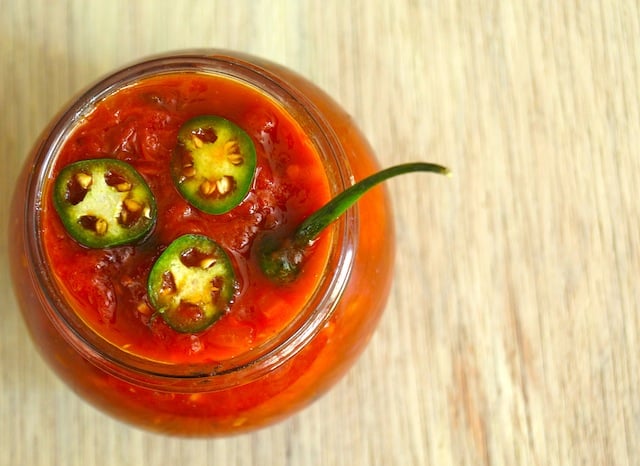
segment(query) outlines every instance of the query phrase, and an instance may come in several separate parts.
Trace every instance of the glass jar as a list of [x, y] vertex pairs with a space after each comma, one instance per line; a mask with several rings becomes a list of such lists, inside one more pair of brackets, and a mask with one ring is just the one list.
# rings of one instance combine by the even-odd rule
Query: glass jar
[[75, 313], [73, 305], [57, 285], [43, 252], [41, 217], [43, 187], [59, 148], [99, 100], [136, 81], [163, 73], [201, 73], [220, 74], [259, 87], [266, 97], [276, 101], [304, 128], [320, 154], [334, 195], [378, 168], [373, 152], [349, 116], [326, 94], [303, 77], [279, 65], [250, 56], [218, 50], [196, 50], [149, 58], [113, 73], [79, 95], [56, 117], [38, 140], [22, 171], [13, 197], [10, 236], [11, 273], [19, 306], [36, 347], [60, 378], [80, 396], [108, 414], [126, 422], [153, 431], [184, 436], [215, 436], [243, 432], [272, 424], [300, 410], [331, 387], [354, 362], [370, 339], [386, 303], [392, 274], [394, 236], [385, 187], [374, 188], [335, 223], [327, 266], [316, 290], [292, 323], [265, 343], [227, 361], [214, 364], [165, 364], [136, 356], [103, 339]]

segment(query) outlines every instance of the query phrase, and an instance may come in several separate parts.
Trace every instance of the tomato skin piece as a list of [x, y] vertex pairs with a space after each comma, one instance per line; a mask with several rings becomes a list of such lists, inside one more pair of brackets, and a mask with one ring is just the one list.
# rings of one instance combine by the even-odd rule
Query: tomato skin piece
[[223, 316], [229, 309], [235, 296], [236, 282], [234, 270], [229, 258], [221, 246], [207, 236], [196, 234], [186, 234], [173, 241], [155, 262], [151, 269], [148, 280], [148, 294], [151, 305], [170, 327], [181, 333], [195, 333], [205, 330]]
[[172, 176], [177, 189], [188, 202], [203, 212], [210, 214], [224, 214], [239, 205], [246, 197], [251, 187], [256, 170], [257, 160], [256, 150], [253, 141], [245, 131], [234, 123], [222, 117], [213, 115], [202, 115], [193, 118], [184, 123], [178, 133], [178, 143], [174, 151], [171, 163]]
[[56, 177], [53, 193], [54, 207], [67, 232], [75, 241], [89, 248], [107, 248], [134, 243], [146, 237], [155, 225], [157, 217], [157, 208], [155, 198], [143, 177], [129, 164], [120, 160], [108, 158], [99, 158], [78, 161], [65, 166]]

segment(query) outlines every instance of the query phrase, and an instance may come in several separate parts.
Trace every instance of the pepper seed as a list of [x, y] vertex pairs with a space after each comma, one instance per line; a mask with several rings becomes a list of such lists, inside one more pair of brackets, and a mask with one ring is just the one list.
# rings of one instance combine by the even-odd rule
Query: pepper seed
[[92, 176], [81, 172], [76, 174], [76, 180], [81, 187], [86, 190], [92, 183]]
[[108, 224], [106, 220], [101, 218], [100, 218], [96, 220], [95, 226], [95, 230], [97, 234], [102, 236], [106, 233], [108, 228]]
[[196, 148], [201, 148], [204, 146], [204, 142], [198, 136], [194, 135], [192, 135], [191, 138], [193, 143]]
[[127, 210], [134, 213], [139, 211], [141, 210], [143, 206], [138, 202], [133, 199], [125, 199], [124, 202], [123, 202]]
[[124, 182], [117, 184], [115, 187], [118, 192], [127, 192], [131, 190], [133, 188], [132, 187], [131, 183], [127, 182]]
[[227, 160], [232, 164], [236, 166], [241, 165], [244, 161], [244, 159], [241, 154], [237, 153], [227, 154]]
[[216, 263], [216, 259], [212, 257], [207, 257], [203, 259], [202, 259], [200, 263], [200, 267], [203, 269], [207, 269], [211, 267]]
[[227, 193], [231, 190], [231, 182], [230, 177], [226, 176], [223, 176], [223, 177], [216, 181], [216, 187], [219, 193], [223, 195]]
[[216, 184], [213, 183], [207, 179], [205, 179], [200, 186], [200, 190], [203, 195], [208, 196], [214, 193], [216, 189]]

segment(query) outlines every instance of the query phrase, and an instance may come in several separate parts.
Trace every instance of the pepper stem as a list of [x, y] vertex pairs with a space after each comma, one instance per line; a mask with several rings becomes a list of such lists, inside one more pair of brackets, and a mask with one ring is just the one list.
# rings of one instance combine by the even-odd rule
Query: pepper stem
[[415, 162], [393, 166], [373, 174], [348, 188], [311, 215], [299, 225], [292, 236], [283, 241], [279, 241], [267, 236], [260, 245], [260, 263], [263, 273], [269, 278], [277, 282], [285, 283], [290, 282], [296, 277], [305, 258], [307, 249], [311, 243], [323, 230], [337, 219], [348, 209], [352, 206], [369, 190], [378, 184], [388, 179], [399, 175], [418, 171], [449, 175], [451, 170], [443, 166], [431, 163], [421, 162]]

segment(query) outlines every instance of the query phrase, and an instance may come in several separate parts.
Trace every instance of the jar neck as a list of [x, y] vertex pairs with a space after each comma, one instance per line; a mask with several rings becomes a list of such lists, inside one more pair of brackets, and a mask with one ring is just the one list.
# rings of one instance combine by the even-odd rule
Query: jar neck
[[43, 231], [40, 216], [44, 188], [57, 154], [66, 140], [85, 116], [91, 113], [97, 102], [123, 88], [152, 76], [180, 73], [203, 73], [234, 79], [257, 89], [282, 107], [310, 138], [323, 163], [332, 195], [344, 190], [350, 183], [352, 173], [338, 139], [330, 125], [310, 100], [279, 76], [264, 68], [244, 59], [213, 51], [196, 51], [152, 58], [125, 68], [105, 78], [87, 90], [66, 109], [36, 151], [33, 171], [29, 180], [25, 213], [26, 258], [35, 265], [32, 278], [42, 291], [41, 301], [48, 317], [64, 339], [86, 359], [111, 374], [142, 386], [155, 387], [171, 385], [175, 391], [201, 391], [225, 388], [252, 381], [285, 363], [309, 343], [330, 318], [350, 277], [358, 230], [357, 209], [351, 209], [332, 225], [330, 252], [323, 276], [307, 303], [295, 319], [276, 336], [242, 355], [215, 364], [181, 365], [166, 364], [135, 356], [108, 342], [87, 325], [74, 311], [57, 284], [53, 272], [47, 265], [46, 254], [39, 232]]

